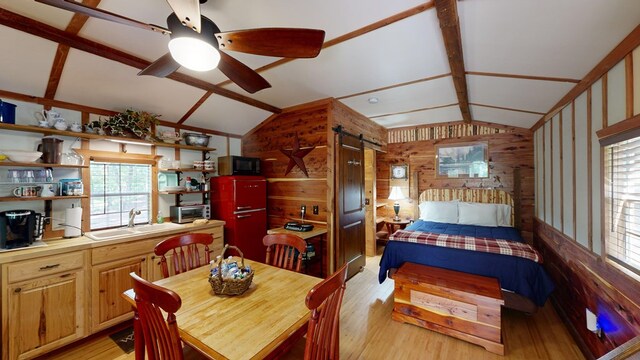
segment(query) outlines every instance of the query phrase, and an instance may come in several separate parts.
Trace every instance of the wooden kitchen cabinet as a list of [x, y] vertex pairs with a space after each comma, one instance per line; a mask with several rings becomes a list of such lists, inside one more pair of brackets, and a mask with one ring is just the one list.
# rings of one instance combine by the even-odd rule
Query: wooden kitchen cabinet
[[2, 297], [3, 315], [3, 342], [6, 346], [3, 351], [3, 359], [25, 359], [34, 357], [83, 337], [87, 334], [87, 325], [85, 252], [80, 251], [58, 256], [52, 256], [4, 265], [3, 273], [8, 284]]
[[131, 305], [122, 298], [122, 293], [134, 286], [130, 276], [130, 272], [134, 272], [143, 278], [147, 278], [147, 254], [137, 256], [93, 266], [92, 269], [92, 286], [91, 329], [92, 333], [96, 332], [131, 318], [133, 316]]

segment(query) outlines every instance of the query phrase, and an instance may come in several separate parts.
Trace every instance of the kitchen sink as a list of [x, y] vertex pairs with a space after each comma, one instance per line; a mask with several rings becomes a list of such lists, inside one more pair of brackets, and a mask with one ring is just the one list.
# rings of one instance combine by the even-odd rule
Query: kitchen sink
[[98, 241], [110, 240], [124, 238], [130, 236], [173, 230], [181, 227], [181, 225], [173, 223], [162, 223], [164, 224], [143, 225], [139, 225], [132, 228], [121, 228], [105, 230], [96, 231], [85, 233], [85, 236], [93, 240]]

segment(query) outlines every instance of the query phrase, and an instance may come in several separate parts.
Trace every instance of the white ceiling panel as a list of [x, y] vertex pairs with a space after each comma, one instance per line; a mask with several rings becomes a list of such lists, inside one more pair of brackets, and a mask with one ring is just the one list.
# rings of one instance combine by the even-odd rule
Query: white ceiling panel
[[228, 133], [241, 135], [244, 134], [273, 114], [272, 113], [235, 101], [219, 96], [213, 95], [187, 119], [186, 125], [212, 129]]
[[[343, 103], [366, 116], [373, 116], [396, 113], [441, 105], [456, 103], [458, 102], [451, 76], [441, 78], [389, 89], [358, 96], [342, 99]], [[373, 97], [378, 98], [378, 103], [370, 104], [367, 100]]]
[[476, 103], [484, 105], [490, 105], [530, 111], [542, 112], [546, 112], [563, 96], [576, 84], [571, 83], [509, 78], [478, 76], [467, 76], [467, 80], [470, 103]]
[[179, 120], [203, 95], [204, 91], [175, 81], [147, 76], [143, 77], [136, 76], [137, 69], [71, 48], [61, 79], [56, 99], [91, 106], [118, 111], [122, 111], [129, 107], [160, 114], [162, 119], [175, 122]]
[[[322, 98], [342, 96], [449, 72], [449, 67], [436, 15], [432, 10], [409, 18], [356, 38], [323, 50], [317, 58], [313, 59], [296, 60], [284, 66], [277, 67], [261, 73], [273, 87], [262, 91], [252, 96], [262, 101], [281, 107], [291, 106]], [[230, 85], [230, 90], [239, 91], [237, 85]]]
[[0, 7], [15, 13], [19, 14], [60, 29], [65, 29], [73, 16], [73, 13], [68, 11], [59, 9], [46, 5], [38, 3], [32, 0], [0, 0]]
[[458, 105], [455, 105], [446, 107], [403, 114], [400, 114], [371, 119], [375, 122], [387, 128], [391, 128], [409, 126], [440, 123], [451, 121], [462, 121], [462, 116]]
[[501, 0], [458, 1], [461, 30], [466, 71], [476, 71], [562, 77], [581, 79], [640, 22], [640, 0], [617, 0], [613, 1], [591, 0], [546, 0], [524, 1]]
[[530, 128], [543, 116], [534, 114], [520, 112], [507, 110], [470, 105], [473, 120], [478, 121], [487, 122], [525, 128]]
[[[47, 40], [6, 27], [0, 26], [0, 43], [2, 46], [0, 53], [0, 89], [37, 96], [44, 96], [53, 60], [58, 44]], [[38, 53], [34, 53], [34, 49], [38, 49]]]

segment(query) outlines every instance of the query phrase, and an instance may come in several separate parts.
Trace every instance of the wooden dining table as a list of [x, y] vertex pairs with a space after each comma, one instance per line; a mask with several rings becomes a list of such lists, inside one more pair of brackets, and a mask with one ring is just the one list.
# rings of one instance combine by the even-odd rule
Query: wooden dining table
[[[252, 284], [246, 292], [237, 296], [229, 296], [215, 295], [208, 281], [209, 266], [202, 267], [155, 282], [155, 284], [171, 289], [182, 298], [182, 306], [176, 313], [177, 322], [180, 335], [183, 341], [211, 359], [262, 359], [272, 357], [285, 346], [293, 335], [302, 335], [310, 316], [310, 311], [305, 304], [305, 298], [309, 290], [319, 283], [322, 279], [248, 260], [245, 260], [245, 265], [250, 265], [255, 272]], [[135, 294], [131, 288], [123, 293], [123, 297], [135, 307]]]

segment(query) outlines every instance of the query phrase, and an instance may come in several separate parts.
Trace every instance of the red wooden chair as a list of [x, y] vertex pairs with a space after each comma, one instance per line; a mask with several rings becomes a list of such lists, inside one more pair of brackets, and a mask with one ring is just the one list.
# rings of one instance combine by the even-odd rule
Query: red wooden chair
[[347, 264], [345, 263], [341, 268], [328, 278], [323, 281], [310, 290], [306, 298], [306, 305], [312, 312], [308, 326], [306, 343], [304, 357], [305, 360], [323, 360], [327, 359], [334, 360], [339, 360], [339, 321], [340, 309], [344, 292], [346, 286]]
[[[130, 275], [134, 282], [133, 288], [135, 295], [136, 306], [134, 320], [135, 358], [141, 360], [145, 359], [145, 347], [149, 360], [161, 359], [178, 360], [184, 359], [181, 339], [178, 332], [175, 314], [181, 306], [181, 299], [178, 294], [170, 290], [154, 284], [143, 279], [131, 271]], [[166, 323], [161, 310], [167, 313]]]
[[[155, 246], [154, 251], [156, 255], [161, 256], [161, 266], [163, 278], [169, 277], [170, 273], [166, 258], [166, 254], [172, 250], [172, 261], [174, 274], [178, 274], [210, 263], [210, 255], [209, 246], [213, 241], [212, 234], [194, 233], [175, 236], [162, 241]], [[204, 255], [205, 257], [204, 264], [201, 260], [200, 252], [196, 244], [204, 245]]]
[[295, 250], [298, 250], [299, 253], [295, 262], [295, 271], [300, 272], [302, 261], [302, 254], [304, 254], [306, 250], [306, 241], [298, 236], [291, 234], [275, 234], [271, 235], [266, 235], [263, 239], [263, 244], [267, 246], [266, 259], [266, 264], [290, 270], [294, 270]]

